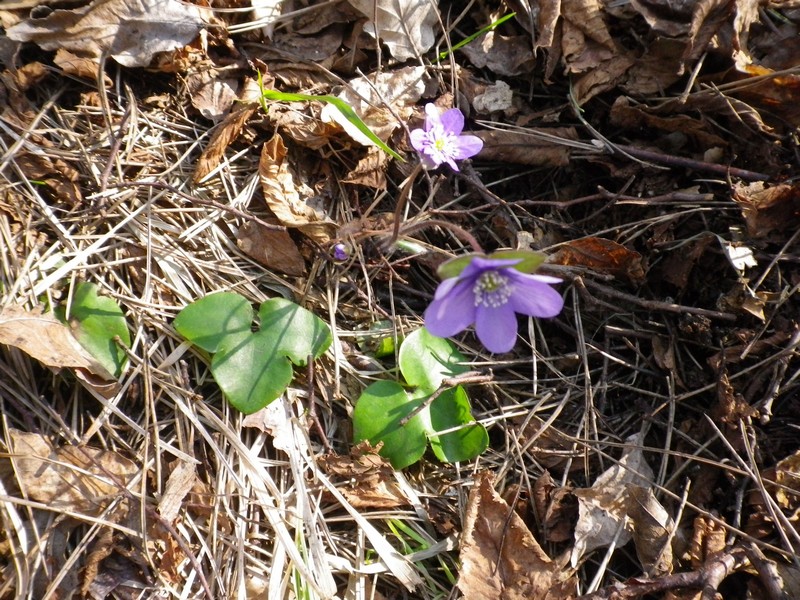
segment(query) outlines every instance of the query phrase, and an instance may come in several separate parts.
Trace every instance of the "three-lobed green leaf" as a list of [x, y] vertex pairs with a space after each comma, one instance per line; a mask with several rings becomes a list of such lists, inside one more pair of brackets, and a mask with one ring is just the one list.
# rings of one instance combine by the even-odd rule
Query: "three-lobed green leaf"
[[256, 412], [281, 395], [293, 378], [292, 363], [305, 367], [309, 357], [316, 359], [324, 353], [332, 342], [331, 332], [326, 324], [312, 313], [292, 302], [282, 298], [274, 298], [262, 303], [258, 313], [260, 326], [253, 332], [254, 311], [248, 301], [236, 293], [224, 292], [207, 296], [189, 305], [181, 311], [174, 321], [175, 329], [189, 341], [211, 354], [211, 372], [230, 404], [245, 414]]

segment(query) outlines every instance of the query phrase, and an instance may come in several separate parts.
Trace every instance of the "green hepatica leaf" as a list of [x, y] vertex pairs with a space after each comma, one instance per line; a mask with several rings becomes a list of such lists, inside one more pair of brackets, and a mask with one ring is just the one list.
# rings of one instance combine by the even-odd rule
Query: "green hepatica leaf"
[[468, 367], [463, 364], [467, 359], [455, 347], [451, 342], [446, 339], [435, 337], [422, 328], [413, 332], [406, 338], [401, 346], [399, 354], [399, 365], [404, 378], [411, 385], [416, 387], [430, 395], [440, 387], [443, 380], [468, 371]]
[[248, 414], [258, 411], [281, 395], [292, 380], [293, 370], [287, 358], [281, 354], [278, 345], [280, 339], [270, 331], [262, 331], [239, 338], [230, 338], [229, 343], [223, 343], [218, 352], [213, 355], [211, 365], [212, 374], [231, 405], [243, 413]]
[[224, 341], [231, 347], [231, 339], [238, 339], [250, 335], [253, 318], [253, 309], [247, 300], [238, 294], [229, 292], [222, 292], [209, 295], [188, 305], [178, 314], [173, 324], [176, 330], [186, 339], [207, 352], [217, 352]]
[[262, 304], [259, 311], [262, 331], [269, 331], [275, 337], [276, 347], [294, 363], [299, 366], [306, 366], [309, 354], [317, 358], [325, 352], [333, 341], [330, 330], [326, 323], [309, 311], [288, 300], [281, 298], [275, 298], [267, 301]]
[[[120, 376], [127, 359], [127, 355], [114, 339], [118, 338], [125, 347], [130, 347], [131, 341], [123, 311], [113, 299], [98, 295], [98, 286], [85, 282], [81, 282], [76, 285], [72, 298], [68, 320], [74, 336], [84, 348], [98, 360], [107, 371], [116, 377]], [[67, 318], [64, 307], [56, 311], [57, 316], [66, 322]]]
[[401, 469], [418, 461], [422, 456], [427, 446], [427, 437], [421, 415], [414, 416], [406, 425], [401, 427], [399, 422], [420, 404], [421, 400], [411, 400], [403, 387], [398, 383], [391, 381], [379, 381], [370, 385], [359, 398], [353, 413], [354, 436], [356, 443], [367, 439], [373, 444], [380, 442], [384, 444], [380, 454], [389, 460], [395, 469]]
[[258, 312], [260, 325], [258, 331], [253, 331], [253, 309], [246, 299], [236, 293], [220, 293], [210, 295], [184, 308], [175, 319], [174, 326], [185, 338], [211, 354], [211, 372], [231, 405], [246, 414], [256, 412], [271, 402], [283, 393], [293, 378], [292, 362], [300, 366], [306, 366], [309, 355], [316, 359], [325, 352], [332, 342], [331, 332], [324, 322], [307, 310], [288, 300], [281, 298], [270, 299], [262, 304]]
[[430, 442], [434, 453], [438, 459], [444, 462], [454, 462], [470, 460], [481, 454], [488, 446], [488, 434], [485, 428], [476, 422], [471, 413], [469, 400], [465, 391], [462, 386], [457, 386], [442, 393], [431, 405], [429, 409], [430, 425], [432, 432], [446, 431], [453, 428], [461, 427], [457, 430], [440, 435], [431, 435]]

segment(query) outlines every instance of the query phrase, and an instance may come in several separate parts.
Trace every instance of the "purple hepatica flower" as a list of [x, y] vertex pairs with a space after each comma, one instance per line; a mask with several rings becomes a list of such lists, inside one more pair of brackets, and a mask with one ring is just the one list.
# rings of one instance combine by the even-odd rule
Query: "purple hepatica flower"
[[478, 338], [489, 351], [496, 353], [509, 352], [516, 341], [517, 328], [516, 313], [538, 317], [553, 317], [561, 312], [564, 302], [559, 293], [550, 286], [562, 282], [558, 278], [541, 275], [523, 273], [513, 268], [521, 260], [515, 259], [498, 259], [474, 257], [459, 275], [445, 280], [439, 285], [433, 301], [425, 312], [425, 326], [431, 334], [441, 337], [451, 337], [475, 323]]
[[449, 164], [455, 171], [459, 171], [455, 161], [465, 159], [477, 154], [483, 148], [483, 141], [475, 135], [460, 135], [464, 126], [464, 115], [457, 109], [450, 109], [441, 114], [435, 105], [428, 103], [425, 108], [427, 117], [423, 129], [416, 129], [410, 132], [410, 140], [413, 147], [420, 153], [423, 164], [426, 168], [435, 168], [444, 163]]

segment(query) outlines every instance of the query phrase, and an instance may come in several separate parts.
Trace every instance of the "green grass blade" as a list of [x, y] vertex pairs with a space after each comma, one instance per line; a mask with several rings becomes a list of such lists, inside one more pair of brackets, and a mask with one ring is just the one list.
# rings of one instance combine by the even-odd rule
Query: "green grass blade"
[[453, 51], [460, 49], [474, 40], [478, 37], [496, 28], [501, 24], [514, 17], [517, 13], [510, 13], [495, 21], [479, 31], [469, 36], [452, 47], [452, 48], [440, 53], [436, 61], [434, 62], [439, 62], [443, 60]]

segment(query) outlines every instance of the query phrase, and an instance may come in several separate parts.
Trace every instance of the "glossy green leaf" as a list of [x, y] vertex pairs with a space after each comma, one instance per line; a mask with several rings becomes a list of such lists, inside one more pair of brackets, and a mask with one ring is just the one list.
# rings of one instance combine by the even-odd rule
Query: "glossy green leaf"
[[[431, 432], [430, 439], [431, 448], [438, 459], [444, 462], [454, 462], [471, 460], [486, 450], [489, 441], [486, 429], [481, 425], [477, 423], [472, 415], [468, 397], [462, 386], [457, 386], [442, 393], [431, 405], [429, 409], [429, 416]], [[436, 432], [445, 431], [458, 427], [459, 429], [440, 435], [435, 435]]]
[[294, 363], [299, 366], [306, 366], [309, 354], [317, 359], [326, 351], [332, 342], [332, 337], [330, 329], [325, 322], [311, 312], [284, 298], [273, 298], [263, 303], [259, 309], [260, 331], [268, 331], [275, 339], [275, 343], [280, 353], [286, 356]]
[[459, 256], [448, 260], [442, 263], [437, 269], [437, 273], [442, 280], [459, 276], [464, 269], [469, 265], [473, 258], [478, 257], [485, 258], [485, 255], [472, 253], [463, 256]]
[[316, 359], [325, 352], [332, 342], [331, 331], [325, 323], [309, 311], [286, 299], [276, 298], [268, 300], [261, 305], [258, 314], [260, 327], [253, 332], [253, 309], [246, 299], [235, 293], [220, 293], [210, 295], [191, 304], [181, 311], [174, 321], [175, 329], [188, 340], [211, 354], [211, 372], [230, 404], [247, 415], [261, 409], [283, 393], [293, 378], [292, 362], [300, 366], [306, 366], [309, 356]]
[[280, 396], [292, 380], [293, 370], [289, 361], [279, 348], [280, 336], [268, 330], [263, 330], [242, 338], [230, 338], [212, 357], [211, 370], [215, 380], [232, 406], [245, 414], [256, 412]]
[[422, 400], [412, 400], [401, 385], [392, 381], [379, 381], [370, 385], [360, 396], [353, 411], [353, 434], [356, 443], [366, 439], [375, 446], [378, 442], [384, 442], [380, 454], [389, 460], [395, 469], [401, 469], [418, 461], [424, 453], [427, 446], [427, 437], [421, 415], [414, 416], [405, 426], [400, 426], [399, 422], [420, 404]]
[[69, 315], [65, 315], [66, 307], [59, 308], [54, 312], [61, 320], [69, 324], [73, 334], [82, 346], [114, 377], [120, 377], [128, 356], [124, 349], [117, 343], [116, 338], [126, 347], [130, 347], [131, 341], [123, 311], [116, 302], [111, 298], [98, 295], [98, 287], [94, 284], [86, 282], [78, 282], [72, 295]]
[[247, 337], [251, 332], [253, 317], [253, 310], [249, 302], [238, 294], [230, 292], [222, 292], [209, 295], [186, 306], [178, 315], [173, 323], [176, 330], [185, 338], [208, 353], [215, 353], [225, 341], [231, 346], [231, 339]]
[[432, 394], [440, 387], [443, 380], [470, 370], [465, 364], [467, 358], [458, 351], [450, 341], [431, 335], [426, 329], [422, 328], [411, 333], [405, 340], [401, 346], [399, 354], [399, 364], [403, 377], [408, 384], [418, 388], [428, 395]]
[[524, 273], [532, 273], [546, 260], [547, 256], [539, 252], [524, 250], [502, 250], [493, 253], [488, 257], [492, 259], [518, 259], [520, 262], [510, 267]]

